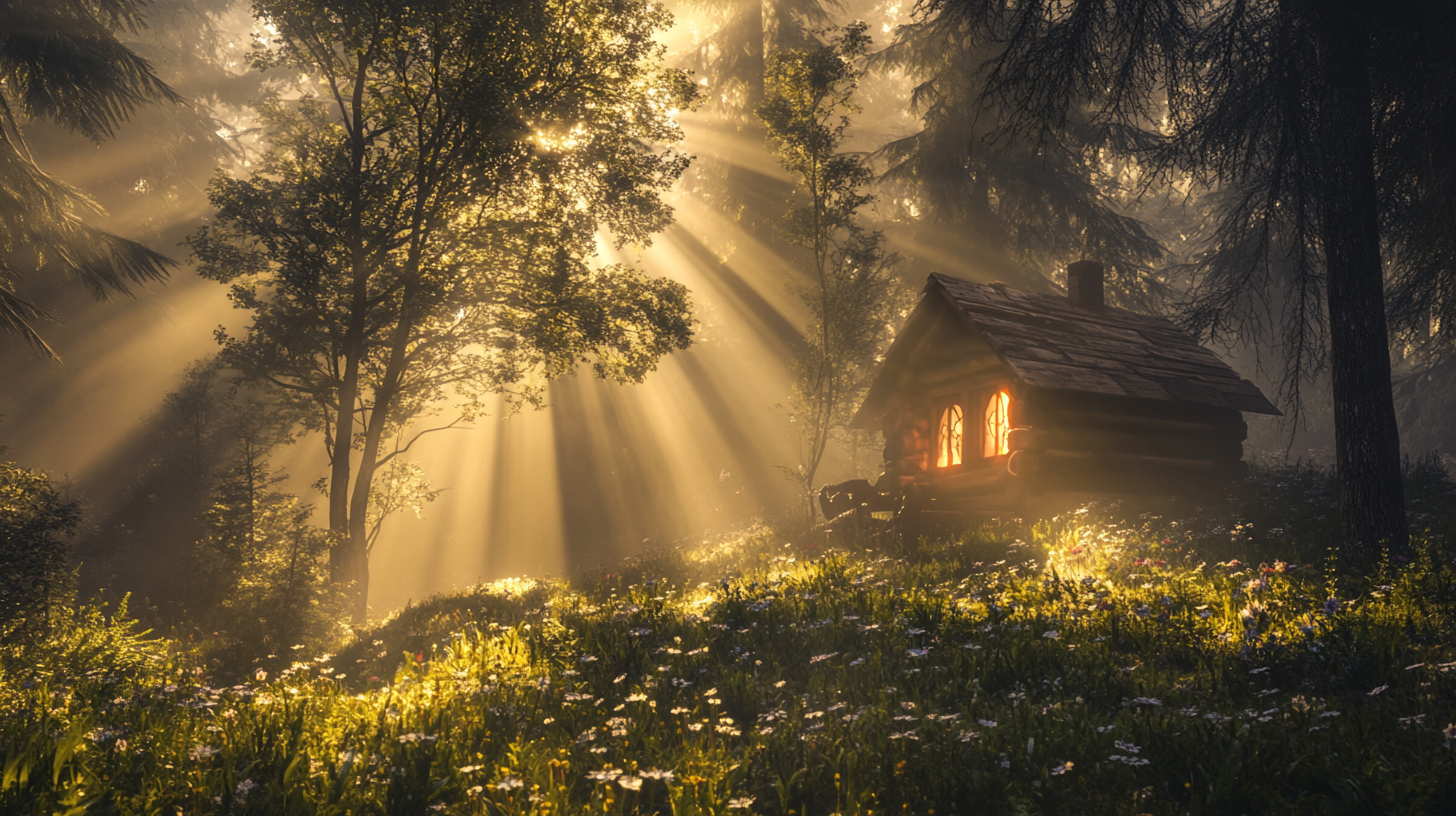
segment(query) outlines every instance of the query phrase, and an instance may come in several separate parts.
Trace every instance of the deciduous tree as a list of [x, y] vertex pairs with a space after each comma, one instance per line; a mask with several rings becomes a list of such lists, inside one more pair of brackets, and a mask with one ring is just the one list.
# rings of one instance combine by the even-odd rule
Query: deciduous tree
[[257, 50], [257, 65], [286, 67], [299, 84], [258, 104], [272, 144], [246, 179], [219, 175], [210, 188], [218, 216], [190, 240], [203, 274], [231, 284], [232, 299], [254, 317], [243, 336], [219, 332], [228, 363], [277, 387], [310, 410], [309, 429], [320, 432], [332, 463], [328, 483], [332, 580], [353, 585], [352, 617], [357, 624], [367, 618], [369, 508], [376, 471], [410, 449], [410, 424], [454, 394], [463, 420], [477, 415], [487, 394], [540, 405], [541, 383], [589, 361], [597, 376], [639, 382], [665, 353], [688, 346], [692, 322], [683, 286], [593, 261], [598, 233], [641, 244], [671, 220], [660, 196], [686, 166], [687, 159], [664, 146], [680, 137], [671, 115], [694, 97], [688, 77], [662, 68], [655, 33], [669, 23], [666, 12], [641, 0], [512, 0], [484, 5], [466, 0], [258, 0], [256, 12], [277, 33]]
[[798, 181], [790, 207], [781, 224], [787, 240], [798, 248], [808, 283], [798, 285], [812, 316], [801, 358], [796, 363], [794, 406], [802, 440], [800, 467], [792, 472], [806, 496], [812, 491], [818, 470], [833, 434], [843, 432], [873, 373], [876, 357], [882, 350], [906, 300], [893, 271], [897, 258], [885, 249], [882, 234], [864, 228], [856, 214], [874, 198], [863, 191], [873, 178], [864, 156], [840, 151], [856, 107], [853, 95], [870, 41], [863, 22], [846, 27], [830, 44], [810, 49], [791, 49], [769, 56], [765, 101], [758, 107], [775, 157]]

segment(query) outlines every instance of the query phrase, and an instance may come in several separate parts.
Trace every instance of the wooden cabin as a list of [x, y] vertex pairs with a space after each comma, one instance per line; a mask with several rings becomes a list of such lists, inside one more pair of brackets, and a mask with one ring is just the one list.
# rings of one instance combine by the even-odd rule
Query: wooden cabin
[[983, 285], [940, 274], [931, 275], [922, 298], [887, 353], [879, 373], [850, 426], [884, 432], [884, 475], [873, 487], [864, 481], [829, 487], [821, 492], [821, 505], [830, 519], [849, 509], [878, 511], [913, 509], [952, 521], [959, 515], [1026, 511], [1039, 497], [1120, 494], [1203, 494], [1245, 474], [1241, 447], [1248, 431], [1241, 413], [1279, 414], [1262, 392], [1168, 320], [1105, 306], [1102, 264], [1084, 260], [1069, 266], [1069, 297], [1031, 294], [998, 284]]

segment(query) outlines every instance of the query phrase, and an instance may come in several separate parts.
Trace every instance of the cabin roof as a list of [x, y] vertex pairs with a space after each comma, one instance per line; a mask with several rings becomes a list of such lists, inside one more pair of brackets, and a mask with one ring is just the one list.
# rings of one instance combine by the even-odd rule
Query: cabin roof
[[1209, 350], [1165, 318], [1137, 314], [1112, 307], [1089, 308], [1059, 296], [1033, 294], [1001, 285], [984, 285], [941, 274], [931, 274], [921, 302], [887, 354], [884, 365], [851, 424], [855, 427], [868, 427], [885, 412], [899, 379], [891, 371], [908, 363], [910, 349], [944, 310], [931, 307], [941, 300], [974, 335], [981, 337], [1016, 378], [1033, 387], [1191, 404], [1273, 415], [1281, 414], [1255, 385], [1244, 379]]

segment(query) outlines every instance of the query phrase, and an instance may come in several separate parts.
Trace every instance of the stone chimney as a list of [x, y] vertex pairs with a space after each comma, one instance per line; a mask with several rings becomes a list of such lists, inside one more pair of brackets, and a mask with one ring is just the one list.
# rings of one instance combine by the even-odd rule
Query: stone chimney
[[1067, 269], [1068, 279], [1068, 297], [1076, 305], [1089, 308], [1100, 308], [1104, 306], [1104, 268], [1101, 262], [1089, 260], [1083, 260], [1069, 264]]

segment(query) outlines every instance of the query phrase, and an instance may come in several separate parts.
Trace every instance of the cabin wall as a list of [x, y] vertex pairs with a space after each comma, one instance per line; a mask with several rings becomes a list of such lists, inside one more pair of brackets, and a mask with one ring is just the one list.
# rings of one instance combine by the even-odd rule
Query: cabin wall
[[[1017, 509], [1031, 497], [1055, 493], [1201, 494], [1219, 489], [1246, 472], [1241, 446], [1248, 432], [1240, 412], [1230, 409], [1029, 388], [1016, 381], [1005, 368], [962, 362], [961, 367], [975, 372], [955, 379], [932, 367], [917, 372], [899, 395], [894, 409], [884, 419], [888, 483], [915, 486], [936, 509], [948, 511], [985, 511]], [[981, 421], [987, 400], [1001, 387], [1011, 392], [1010, 454], [987, 457], [981, 456]], [[965, 408], [963, 462], [959, 467], [935, 468], [939, 409], [952, 398]]]
[[[1005, 482], [1008, 454], [983, 458], [981, 428], [987, 404], [993, 394], [1002, 389], [1012, 392], [1011, 423], [1013, 427], [1021, 423], [1020, 387], [1003, 364], [988, 355], [984, 358], [965, 356], [919, 367], [909, 376], [882, 421], [882, 431], [886, 440], [884, 469], [889, 479], [903, 484], [972, 486], [988, 481]], [[942, 468], [936, 466], [939, 424], [942, 410], [949, 404], [959, 405], [963, 413], [963, 445], [960, 464]]]
[[1012, 432], [1012, 457], [1007, 469], [1033, 492], [1069, 491], [1151, 493], [1199, 493], [1217, 488], [1247, 472], [1241, 449], [1248, 430], [1239, 411], [1168, 402], [1031, 390], [1023, 398], [1025, 426]]

